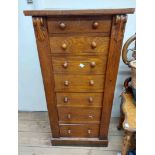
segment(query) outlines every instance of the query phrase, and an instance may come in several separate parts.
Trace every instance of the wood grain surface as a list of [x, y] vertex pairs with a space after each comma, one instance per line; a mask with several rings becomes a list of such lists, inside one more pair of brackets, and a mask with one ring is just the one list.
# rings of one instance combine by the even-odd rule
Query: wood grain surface
[[[62, 75], [56, 74], [54, 75], [55, 85], [55, 91], [58, 92], [103, 92], [104, 90], [104, 75], [69, 75], [65, 74], [67, 75], [61, 74]], [[68, 86], [65, 86], [65, 82], [67, 81], [68, 82]], [[95, 83], [92, 85], [90, 85], [91, 80], [92, 81]]]
[[73, 15], [78, 16], [96, 16], [94, 15], [100, 16], [107, 15], [128, 14], [133, 14], [135, 10], [135, 8], [122, 8], [118, 9], [97, 9], [81, 10], [72, 10], [74, 9], [70, 10], [46, 10], [48, 9], [44, 10], [25, 10], [24, 13], [26, 16], [58, 16], [56, 15], [63, 16], [61, 15], [65, 16], [69, 16]]
[[[106, 14], [106, 16], [91, 18], [92, 17], [80, 18], [72, 18], [74, 17], [66, 18], [65, 17], [59, 18], [48, 18], [47, 20], [49, 33], [74, 33], [72, 32], [81, 33], [99, 32], [105, 33], [106, 32], [110, 32], [111, 26], [111, 16], [107, 16]], [[65, 24], [64, 25], [64, 28], [61, 28], [61, 23]], [[97, 24], [96, 28], [94, 23], [97, 23], [96, 26]]]
[[[106, 55], [108, 54], [109, 42], [109, 37], [95, 36], [63, 36], [59, 37], [53, 36], [55, 37], [50, 37], [50, 41], [51, 53], [70, 54], [77, 54], [75, 55], [81, 54], [85, 55], [92, 54], [98, 54], [103, 53], [101, 54]], [[95, 42], [96, 44], [96, 48], [92, 48], [92, 43]], [[64, 44], [66, 45], [66, 49], [63, 49], [62, 46]]]
[[92, 75], [99, 74], [105, 74], [107, 60], [107, 56], [98, 57], [92, 56], [83, 57], [81, 56], [66, 56], [62, 57], [58, 56], [53, 56], [52, 59], [53, 67], [53, 71], [54, 73], [71, 74], [94, 74]]
[[[102, 101], [103, 93], [58, 93], [56, 94], [57, 100], [57, 106], [66, 106], [66, 107], [70, 106], [75, 107], [73, 106], [78, 107], [101, 107], [102, 103]], [[64, 99], [67, 98], [66, 100]]]
[[[52, 64], [49, 58], [50, 49], [49, 38], [47, 29], [46, 20], [45, 18], [37, 18], [33, 17], [33, 21], [35, 21], [37, 20], [38, 25], [36, 28], [36, 22], [34, 22], [34, 28], [36, 39], [38, 52], [40, 63], [43, 79], [45, 92], [46, 96], [47, 106], [50, 119], [50, 123], [53, 134], [53, 137], [59, 137], [59, 133], [58, 118], [58, 114], [56, 110], [56, 103], [54, 89], [54, 77], [52, 73], [53, 67], [52, 69]], [[41, 41], [38, 37], [38, 27], [42, 33], [43, 30], [44, 35], [44, 39], [42, 40]]]
[[73, 107], [58, 107], [59, 121], [60, 125], [62, 123], [76, 123], [74, 124], [79, 123], [77, 124], [84, 123], [99, 123], [100, 121], [101, 112], [101, 108], [97, 107], [92, 108], [86, 107], [75, 107], [77, 108]]
[[113, 17], [113, 22], [112, 27], [110, 44], [109, 51], [107, 66], [105, 81], [105, 88], [104, 86], [105, 91], [103, 101], [103, 106], [101, 119], [100, 130], [100, 139], [104, 139], [108, 136], [109, 126], [113, 101], [114, 94], [116, 81], [117, 77], [118, 70], [120, 57], [122, 44], [123, 39], [124, 35], [125, 25], [127, 20], [127, 16], [125, 15], [118, 15]]
[[88, 137], [86, 138], [98, 137], [99, 133], [99, 125], [97, 124], [90, 124], [92, 125], [88, 124], [73, 125], [69, 125], [69, 124], [67, 125], [60, 125], [60, 135], [63, 137]]

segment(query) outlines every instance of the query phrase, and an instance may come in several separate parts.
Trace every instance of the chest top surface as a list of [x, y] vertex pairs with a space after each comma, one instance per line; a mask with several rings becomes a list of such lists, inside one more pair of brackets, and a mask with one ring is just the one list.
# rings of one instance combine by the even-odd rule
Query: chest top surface
[[63, 15], [94, 15], [113, 14], [129, 14], [134, 13], [135, 9], [135, 0], [94, 0], [86, 0], [84, 1], [80, 0], [76, 1], [68, 0], [60, 0], [54, 1], [56, 0], [47, 0], [46, 2], [42, 2], [41, 0], [41, 3], [35, 4], [32, 10], [25, 10], [24, 13], [25, 15], [30, 16], [44, 16]]

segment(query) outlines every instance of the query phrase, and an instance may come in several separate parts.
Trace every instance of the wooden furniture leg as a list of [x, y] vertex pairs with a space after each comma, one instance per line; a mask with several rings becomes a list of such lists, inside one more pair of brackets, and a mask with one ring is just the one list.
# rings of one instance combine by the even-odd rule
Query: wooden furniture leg
[[120, 109], [121, 113], [120, 120], [118, 128], [119, 129], [123, 128], [124, 130], [124, 134], [122, 146], [122, 154], [120, 155], [127, 155], [129, 150], [131, 149], [135, 149], [136, 145], [136, 141], [135, 137], [136, 133], [136, 107], [133, 101], [133, 97], [131, 93], [131, 91], [130, 93], [128, 88], [128, 92], [123, 92], [122, 95], [122, 100]]
[[122, 153], [121, 155], [127, 155], [127, 154], [129, 150], [130, 147], [131, 149], [133, 135], [135, 133], [126, 131], [125, 132], [123, 139]]
[[117, 129], [119, 130], [123, 129], [123, 126], [122, 126], [124, 119], [124, 114], [122, 110], [122, 102], [121, 100], [120, 110], [120, 114], [119, 123]]

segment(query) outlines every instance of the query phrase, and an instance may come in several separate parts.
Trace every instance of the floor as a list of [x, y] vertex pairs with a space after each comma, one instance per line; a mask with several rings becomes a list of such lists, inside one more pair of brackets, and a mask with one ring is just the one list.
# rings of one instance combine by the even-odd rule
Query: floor
[[47, 112], [19, 112], [19, 155], [118, 155], [121, 149], [122, 141], [122, 136], [123, 132], [117, 130], [118, 118], [113, 118], [111, 119], [109, 135], [109, 146], [107, 147], [80, 147], [60, 146], [51, 146], [50, 139], [51, 134], [50, 130], [48, 117]]

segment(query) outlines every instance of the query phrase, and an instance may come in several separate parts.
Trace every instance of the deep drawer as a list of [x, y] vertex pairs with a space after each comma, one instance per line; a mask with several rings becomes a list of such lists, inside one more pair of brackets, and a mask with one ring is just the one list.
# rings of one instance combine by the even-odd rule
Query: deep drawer
[[53, 70], [55, 74], [56, 73], [79, 74], [104, 74], [106, 69], [107, 56], [103, 57], [95, 57], [89, 56], [85, 57], [79, 56], [74, 57], [72, 56], [66, 56], [62, 57], [58, 56], [53, 56], [55, 57], [52, 57]]
[[69, 106], [78, 107], [76, 106], [81, 107], [101, 107], [102, 105], [102, 101], [103, 93], [56, 93], [57, 102], [57, 106], [67, 106], [65, 107]]
[[101, 112], [101, 108], [93, 107], [95, 108], [81, 107], [83, 108], [79, 107], [58, 107], [57, 110], [58, 108], [59, 122], [60, 123], [99, 123], [100, 121]]
[[104, 75], [68, 75], [60, 74], [56, 74], [54, 75], [55, 85], [55, 91], [58, 92], [103, 92], [104, 90]]
[[60, 135], [63, 137], [89, 137], [87, 138], [94, 137], [98, 137], [99, 133], [99, 125], [97, 124], [90, 124], [92, 125], [87, 124], [75, 125], [77, 124], [71, 125], [67, 124], [69, 125], [60, 125]]
[[54, 54], [68, 54], [83, 55], [87, 55], [102, 54], [103, 56], [107, 56], [108, 52], [109, 44], [109, 37], [95, 36], [67, 36], [61, 37], [63, 36], [57, 37], [59, 36], [52, 36], [54, 37], [50, 37], [50, 41], [51, 53]]
[[105, 32], [110, 32], [111, 26], [111, 16], [104, 16], [100, 17], [95, 17], [87, 18], [76, 18], [78, 17], [70, 18], [64, 18], [66, 17], [60, 18], [48, 18], [47, 21], [48, 25], [48, 29], [49, 33], [65, 33], [74, 32], [78, 33], [85, 32], [102, 32], [107, 33]]

